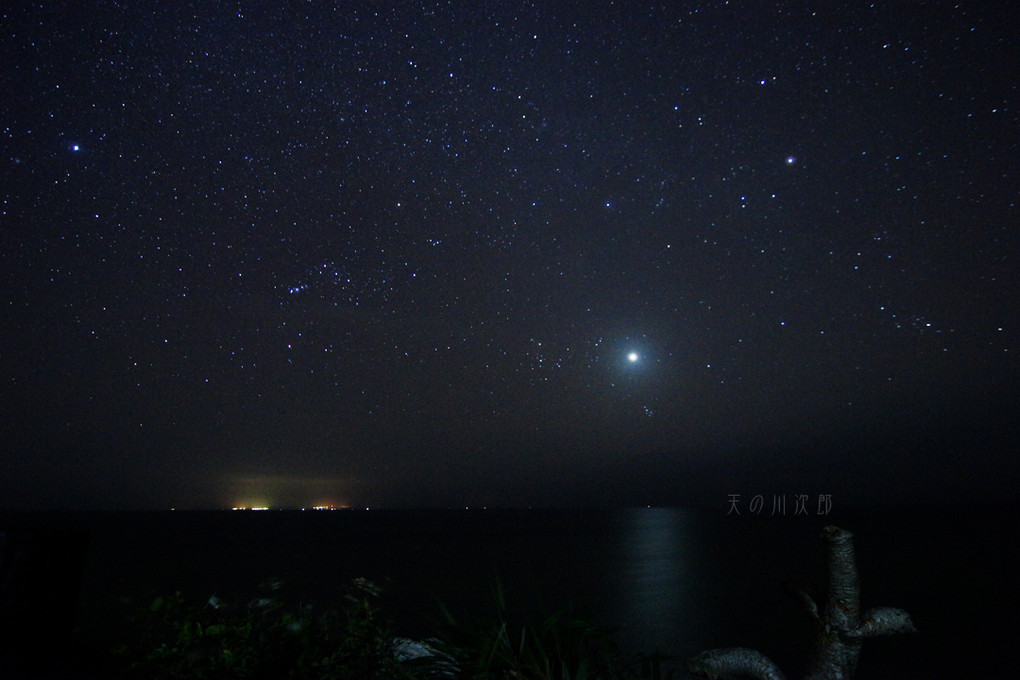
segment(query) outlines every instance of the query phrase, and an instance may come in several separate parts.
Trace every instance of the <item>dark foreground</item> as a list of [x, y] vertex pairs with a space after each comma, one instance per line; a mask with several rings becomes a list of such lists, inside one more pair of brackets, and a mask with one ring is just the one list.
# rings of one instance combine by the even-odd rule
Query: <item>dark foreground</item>
[[[497, 577], [506, 596], [506, 619], [542, 623], [550, 612], [568, 609], [598, 629], [612, 629], [623, 660], [667, 658], [660, 670], [664, 678], [674, 658], [682, 678], [682, 661], [706, 648], [739, 646], [760, 649], [795, 678], [803, 667], [811, 636], [810, 622], [788, 592], [791, 582], [822, 587], [824, 562], [817, 534], [826, 523], [837, 523], [856, 533], [864, 607], [889, 604], [909, 610], [919, 632], [908, 637], [870, 640], [862, 655], [857, 678], [1013, 678], [1013, 626], [1007, 623], [1020, 604], [1015, 578], [1020, 562], [1010, 545], [1020, 533], [1020, 514], [1015, 506], [887, 509], [819, 517], [726, 516], [725, 509], [698, 513], [679, 509], [488, 511], [381, 511], [232, 513], [8, 514], [0, 516], [0, 677], [100, 677], [111, 672], [108, 656], [131, 640], [129, 620], [157, 599], [181, 593], [182, 605], [205, 607], [211, 595], [242, 608], [275, 583], [280, 589], [270, 598], [292, 607], [310, 604], [340, 612], [354, 578], [365, 577], [385, 590], [371, 601], [388, 633], [418, 640], [437, 635], [441, 602], [462, 621], [491, 620], [496, 607], [492, 588]], [[647, 678], [657, 669], [631, 664], [630, 668]]]

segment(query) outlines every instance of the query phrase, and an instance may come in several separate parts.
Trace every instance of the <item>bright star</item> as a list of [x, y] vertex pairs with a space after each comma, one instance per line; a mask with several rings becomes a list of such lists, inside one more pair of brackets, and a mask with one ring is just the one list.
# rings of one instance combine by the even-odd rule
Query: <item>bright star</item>
[[630, 352], [627, 357], [628, 361], [632, 363], [636, 363], [639, 359], [640, 358], [639, 354], [635, 352]]
[[796, 164], [797, 160], [798, 159], [794, 156], [788, 156], [785, 161], [787, 165], [792, 165]]

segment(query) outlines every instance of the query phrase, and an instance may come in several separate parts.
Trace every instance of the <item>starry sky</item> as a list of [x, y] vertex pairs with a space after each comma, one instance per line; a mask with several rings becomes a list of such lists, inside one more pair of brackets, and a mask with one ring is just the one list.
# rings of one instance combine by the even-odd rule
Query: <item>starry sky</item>
[[832, 494], [833, 504], [1010, 500], [1020, 480], [1018, 194], [1020, 50], [1008, 3], [864, 2], [433, 2], [256, 3], [106, 0], [94, 3], [6, 3], [0, 20], [0, 506], [98, 508], [229, 507], [235, 505], [488, 506], [727, 503], [728, 494]]

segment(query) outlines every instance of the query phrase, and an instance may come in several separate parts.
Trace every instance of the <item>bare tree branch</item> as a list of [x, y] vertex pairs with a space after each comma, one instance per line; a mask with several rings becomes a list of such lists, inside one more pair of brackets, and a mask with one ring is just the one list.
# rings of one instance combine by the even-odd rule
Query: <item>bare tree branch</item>
[[[870, 608], [862, 617], [860, 611], [860, 585], [855, 556], [852, 532], [829, 525], [821, 532], [826, 544], [828, 571], [828, 588], [824, 609], [820, 612], [814, 600], [802, 589], [793, 589], [794, 594], [817, 624], [815, 650], [805, 680], [853, 680], [864, 638], [916, 631], [908, 613], [901, 609], [889, 607]], [[773, 662], [761, 652], [745, 648], [722, 648], [702, 652], [688, 661], [690, 671], [714, 678], [748, 676], [762, 680], [783, 680], [784, 676]]]
[[747, 648], [722, 648], [702, 652], [688, 661], [688, 666], [691, 671], [701, 673], [713, 678], [724, 678], [748, 676], [762, 680], [785, 680], [785, 677], [780, 670], [770, 659], [760, 652]]

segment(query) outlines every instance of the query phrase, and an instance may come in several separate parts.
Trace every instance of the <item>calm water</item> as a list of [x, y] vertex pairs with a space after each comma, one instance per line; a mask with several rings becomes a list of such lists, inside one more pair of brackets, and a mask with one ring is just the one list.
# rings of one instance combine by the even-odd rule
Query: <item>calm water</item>
[[568, 606], [617, 631], [620, 647], [633, 652], [658, 651], [684, 658], [711, 646], [748, 646], [764, 651], [796, 678], [811, 638], [807, 618], [782, 586], [790, 580], [820, 589], [824, 584], [824, 560], [818, 530], [829, 522], [854, 530], [863, 585], [863, 606], [900, 606], [910, 611], [921, 634], [868, 641], [862, 657], [859, 678], [1016, 677], [1012, 660], [1016, 625], [1010, 622], [1020, 606], [1016, 582], [1020, 561], [1014, 548], [1020, 525], [1016, 508], [894, 510], [816, 517], [727, 516], [723, 507], [715, 512], [657, 509], [569, 511], [534, 510], [149, 513], [81, 516], [73, 521], [89, 528], [89, 545], [78, 615], [78, 630], [97, 634], [114, 623], [125, 602], [144, 603], [157, 594], [179, 590], [202, 601], [212, 594], [246, 602], [266, 579], [283, 579], [290, 596], [334, 601], [352, 577], [364, 576], [387, 586], [382, 605], [402, 634], [428, 634], [440, 600], [453, 610], [473, 614], [489, 610], [493, 579], [500, 578], [512, 607], [555, 610]]

